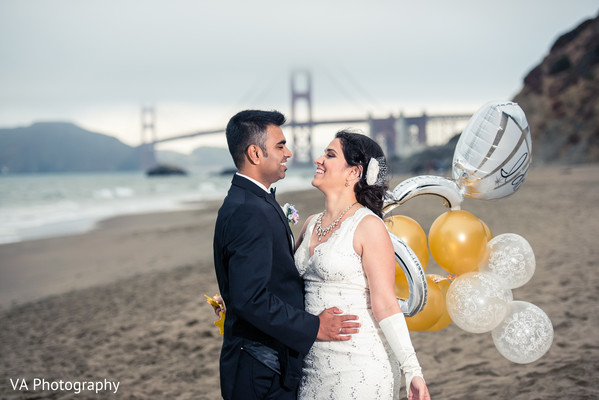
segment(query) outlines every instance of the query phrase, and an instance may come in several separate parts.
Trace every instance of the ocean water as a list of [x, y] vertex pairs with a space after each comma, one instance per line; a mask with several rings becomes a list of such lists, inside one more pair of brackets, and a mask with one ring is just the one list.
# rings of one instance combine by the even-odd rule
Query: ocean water
[[[198, 202], [223, 199], [230, 185], [231, 175], [204, 175], [192, 174], [185, 176], [148, 177], [140, 172], [123, 173], [36, 174], [0, 175], [0, 244], [12, 243], [27, 240], [83, 233], [92, 230], [100, 220], [120, 215], [175, 210], [198, 207]], [[314, 169], [299, 169], [291, 167], [288, 171], [285, 179], [276, 183], [278, 193], [285, 191], [309, 188]]]

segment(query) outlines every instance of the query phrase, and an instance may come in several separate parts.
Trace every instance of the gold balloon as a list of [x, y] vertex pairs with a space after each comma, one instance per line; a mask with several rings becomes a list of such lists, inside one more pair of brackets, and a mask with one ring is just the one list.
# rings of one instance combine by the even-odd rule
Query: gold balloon
[[409, 295], [409, 285], [405, 273], [397, 261], [395, 264], [395, 292], [396, 296], [403, 299], [407, 299]]
[[427, 242], [426, 233], [416, 220], [406, 216], [398, 215], [384, 219], [384, 221], [388, 231], [392, 233], [404, 241], [414, 252], [418, 258], [424, 270], [426, 270], [429, 259], [429, 252]]
[[490, 241], [493, 237], [493, 235], [487, 224], [484, 221], [480, 220], [480, 221], [483, 225], [487, 237], [487, 241]]
[[412, 317], [405, 317], [409, 331], [420, 331], [428, 329], [437, 323], [445, 310], [446, 309], [445, 304], [444, 296], [440, 288], [435, 281], [429, 274], [425, 277], [427, 278], [428, 294], [426, 304], [423, 309], [419, 313]]
[[[479, 262], [476, 268], [475, 268], [470, 272], [480, 271], [480, 268], [487, 265], [489, 260], [490, 254], [490, 252], [488, 246], [486, 247], [485, 253]], [[486, 223], [484, 221], [480, 220], [480, 221], [484, 228], [487, 239], [487, 244], [493, 237], [493, 235]]]
[[429, 243], [431, 254], [438, 264], [444, 269], [456, 275], [472, 271], [477, 267], [485, 255], [488, 240], [486, 231], [481, 220], [469, 212], [461, 210], [452, 210], [440, 215], [433, 223], [429, 232]]
[[444, 329], [452, 323], [452, 319], [451, 318], [446, 307], [445, 299], [447, 291], [451, 283], [450, 279], [442, 276], [438, 275], [431, 274], [430, 277], [436, 282], [440, 289], [442, 293], [443, 298], [444, 310], [439, 320], [432, 326], [425, 330], [430, 331], [438, 331]]

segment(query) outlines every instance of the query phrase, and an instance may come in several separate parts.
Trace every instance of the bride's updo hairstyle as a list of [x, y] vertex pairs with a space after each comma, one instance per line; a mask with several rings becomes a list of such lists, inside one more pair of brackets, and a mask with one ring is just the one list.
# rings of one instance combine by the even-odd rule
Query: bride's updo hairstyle
[[365, 135], [345, 130], [341, 130], [336, 134], [336, 138], [340, 139], [343, 153], [348, 165], [353, 166], [360, 166], [362, 170], [361, 177], [354, 187], [357, 201], [371, 210], [378, 216], [382, 218], [382, 210], [384, 202], [384, 198], [388, 188], [386, 180], [382, 178], [384, 173], [377, 174], [379, 177], [374, 184], [370, 185], [367, 182], [367, 171], [370, 160], [373, 158], [379, 160], [379, 165], [384, 166], [386, 162], [385, 156], [379, 144]]

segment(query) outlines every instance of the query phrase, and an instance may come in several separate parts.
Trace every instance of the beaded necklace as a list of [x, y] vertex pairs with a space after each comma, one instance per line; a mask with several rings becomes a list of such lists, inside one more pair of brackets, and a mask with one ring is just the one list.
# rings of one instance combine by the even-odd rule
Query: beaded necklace
[[332, 224], [325, 228], [322, 228], [321, 224], [324, 213], [323, 211], [317, 218], [316, 224], [315, 226], [316, 232], [318, 236], [318, 241], [320, 242], [322, 238], [335, 228], [340, 221], [344, 214], [350, 210], [354, 206], [359, 202], [355, 202], [340, 213], [339, 217], [335, 220], [334, 220]]

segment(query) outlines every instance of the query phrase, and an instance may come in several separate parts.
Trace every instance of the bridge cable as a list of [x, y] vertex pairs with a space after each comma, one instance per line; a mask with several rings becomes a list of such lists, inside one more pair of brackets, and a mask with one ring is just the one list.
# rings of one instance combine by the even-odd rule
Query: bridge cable
[[[264, 85], [264, 80], [262, 77], [258, 77], [235, 105], [231, 108], [229, 112], [221, 118], [226, 124], [231, 117], [242, 109], [248, 109], [246, 108], [257, 107], [254, 105], [260, 104], [267, 97], [278, 82], [276, 79], [272, 79]], [[260, 91], [260, 87], [264, 88]]]
[[249, 87], [248, 89], [233, 106], [231, 106], [230, 110], [220, 119], [226, 122], [246, 104], [250, 103], [253, 95], [254, 95], [261, 85], [262, 77], [257, 77]]
[[[323, 67], [323, 70], [330, 80], [337, 88], [349, 101], [353, 102], [356, 106], [362, 110], [366, 109], [366, 111], [369, 107], [363, 103], [359, 101], [348, 92], [344, 87], [334, 76], [329, 70]], [[355, 82], [353, 86], [358, 86]], [[362, 91], [366, 91], [362, 89]]]
[[374, 103], [374, 107], [381, 110], [385, 107], [362, 86], [358, 82], [349, 72], [347, 69], [342, 66], [338, 66], [340, 71], [345, 74], [350, 83], [354, 85], [357, 90], [363, 95], [368, 98], [370, 102]]
[[330, 72], [329, 70], [324, 67], [322, 67], [322, 69], [325, 74], [328, 78], [337, 88], [346, 98], [348, 100], [353, 103], [354, 103], [354, 105], [363, 110], [365, 108], [363, 104], [362, 104], [347, 92], [345, 89]]

